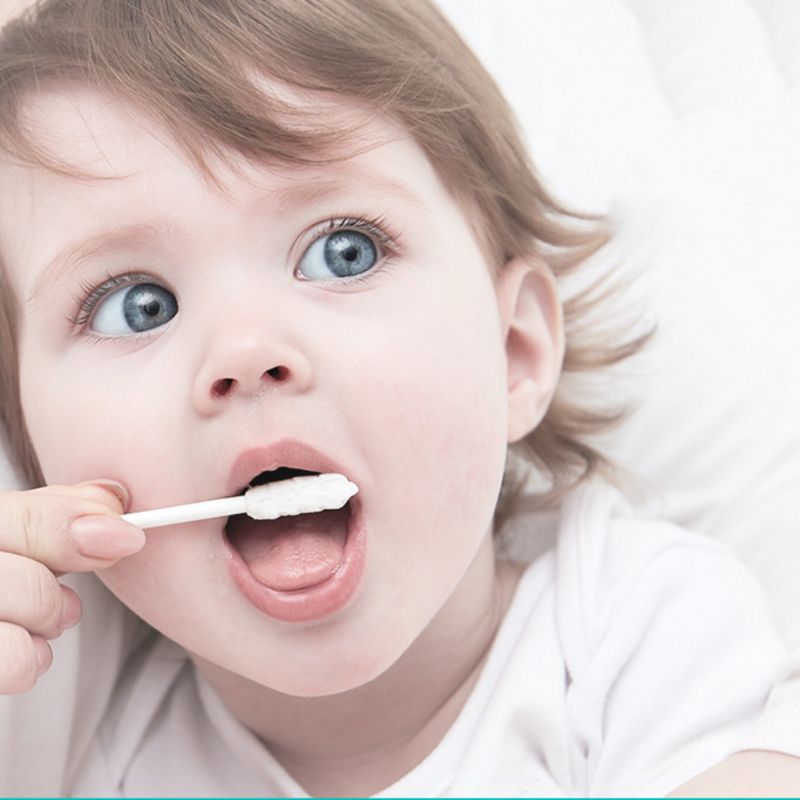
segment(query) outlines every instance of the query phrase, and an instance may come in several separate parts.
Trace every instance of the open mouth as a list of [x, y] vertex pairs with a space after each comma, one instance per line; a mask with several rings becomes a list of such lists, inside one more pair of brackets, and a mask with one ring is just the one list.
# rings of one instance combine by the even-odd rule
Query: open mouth
[[[351, 519], [351, 500], [339, 509], [281, 517], [274, 520], [256, 520], [244, 514], [229, 517], [225, 527], [225, 534], [231, 546], [239, 555], [256, 581], [265, 587], [278, 592], [300, 592], [323, 583], [335, 575], [344, 560]], [[251, 487], [301, 476], [313, 476], [321, 473], [282, 466], [275, 469], [259, 473], [240, 491], [241, 495]]]

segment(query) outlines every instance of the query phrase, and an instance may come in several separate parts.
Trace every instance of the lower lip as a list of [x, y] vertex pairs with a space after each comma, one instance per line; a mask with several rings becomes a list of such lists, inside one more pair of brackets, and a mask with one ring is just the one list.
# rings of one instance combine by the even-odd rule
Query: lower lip
[[351, 600], [360, 584], [365, 565], [366, 538], [360, 503], [351, 500], [347, 537], [342, 562], [334, 574], [323, 582], [298, 591], [280, 592], [265, 586], [256, 580], [240, 555], [223, 533], [223, 539], [228, 551], [228, 567], [233, 580], [246, 599], [261, 612], [279, 621], [296, 623], [320, 620], [342, 610]]

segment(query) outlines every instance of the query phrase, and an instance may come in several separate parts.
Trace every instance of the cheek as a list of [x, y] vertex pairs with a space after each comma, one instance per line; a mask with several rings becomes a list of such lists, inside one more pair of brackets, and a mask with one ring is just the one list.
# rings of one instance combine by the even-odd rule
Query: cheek
[[495, 343], [467, 335], [449, 339], [433, 337], [436, 331], [430, 330], [430, 339], [422, 328], [414, 334], [420, 339], [418, 349], [410, 347], [393, 360], [391, 368], [376, 376], [370, 387], [376, 407], [382, 410], [383, 424], [401, 452], [406, 452], [419, 467], [427, 461], [445, 468], [436, 474], [442, 483], [452, 482], [456, 475], [466, 481], [465, 490], [485, 479], [486, 457], [505, 452], [506, 410], [503, 361]]
[[[466, 537], [477, 544], [491, 522], [505, 464], [507, 419], [505, 354], [491, 281], [476, 269], [451, 275], [447, 285], [453, 299], [450, 304], [417, 302], [402, 303], [397, 319], [385, 318], [385, 335], [377, 334], [365, 359], [370, 361], [369, 375], [352, 401], [361, 418], [350, 421], [354, 430], [368, 426], [370, 433], [361, 440], [370, 448], [367, 459], [374, 469], [375, 485], [394, 513], [389, 516], [406, 524], [404, 536], [398, 536], [396, 548], [408, 539], [408, 530], [427, 530], [426, 549], [449, 546]], [[432, 287], [440, 299], [445, 289]]]
[[148, 380], [130, 380], [135, 370], [121, 368], [113, 359], [103, 362], [95, 360], [89, 365], [76, 358], [47, 358], [45, 353], [29, 348], [21, 357], [21, 397], [29, 432], [47, 482], [69, 484], [100, 477], [121, 479], [132, 491], [141, 484], [138, 479], [154, 469], [163, 469], [164, 459], [152, 459], [152, 454], [165, 452], [171, 445], [168, 434], [171, 423], [163, 418], [169, 404], [152, 396], [147, 389]]

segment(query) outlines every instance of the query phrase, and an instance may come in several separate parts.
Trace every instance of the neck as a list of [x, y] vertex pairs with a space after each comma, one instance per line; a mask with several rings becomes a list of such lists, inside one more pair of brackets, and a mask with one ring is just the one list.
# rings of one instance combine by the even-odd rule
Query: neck
[[378, 678], [353, 690], [329, 696], [308, 698], [286, 695], [244, 679], [193, 655], [197, 668], [235, 716], [267, 745], [270, 751], [309, 794], [367, 796], [390, 786], [430, 754], [456, 719], [477, 680], [512, 597], [522, 570], [521, 565], [494, 561], [493, 551], [488, 559], [477, 559], [453, 596], [402, 657]]

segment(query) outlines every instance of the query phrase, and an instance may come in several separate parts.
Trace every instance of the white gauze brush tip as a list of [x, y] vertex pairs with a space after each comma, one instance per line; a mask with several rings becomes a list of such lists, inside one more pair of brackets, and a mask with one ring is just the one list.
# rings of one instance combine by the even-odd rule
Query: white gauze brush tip
[[250, 488], [245, 494], [247, 515], [255, 519], [269, 520], [281, 517], [338, 509], [344, 506], [358, 491], [358, 487], [343, 475], [331, 473], [314, 476], [301, 476]]

